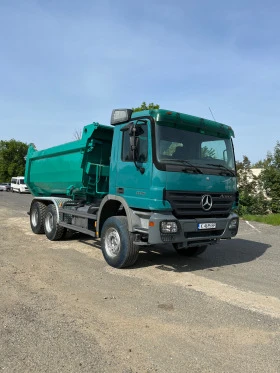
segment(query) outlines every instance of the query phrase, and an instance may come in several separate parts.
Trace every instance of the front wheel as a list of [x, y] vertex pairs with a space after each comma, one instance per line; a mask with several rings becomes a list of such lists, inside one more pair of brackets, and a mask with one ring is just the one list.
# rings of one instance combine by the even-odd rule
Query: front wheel
[[57, 212], [55, 207], [54, 204], [51, 204], [47, 206], [45, 215], [44, 226], [44, 230], [46, 235], [49, 240], [54, 241], [60, 240], [64, 234], [65, 230], [65, 228], [58, 225], [57, 222]]
[[138, 256], [139, 250], [138, 246], [133, 243], [133, 234], [129, 232], [127, 218], [124, 216], [114, 216], [107, 219], [104, 224], [102, 229], [101, 238], [101, 247], [104, 258], [109, 265], [116, 268], [120, 268], [127, 267], [133, 265], [136, 261]]
[[192, 247], [188, 247], [178, 248], [178, 246], [175, 242], [173, 245], [173, 246], [177, 253], [182, 256], [193, 257], [197, 256], [201, 254], [207, 249], [207, 245], [201, 246]]

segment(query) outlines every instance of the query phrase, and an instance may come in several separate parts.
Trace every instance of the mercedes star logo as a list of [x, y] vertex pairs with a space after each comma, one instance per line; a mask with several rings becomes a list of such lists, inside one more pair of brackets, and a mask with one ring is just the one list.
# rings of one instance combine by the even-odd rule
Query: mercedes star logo
[[209, 211], [212, 207], [213, 201], [212, 202], [212, 197], [209, 195], [203, 195], [201, 199], [201, 200], [202, 209], [205, 211]]

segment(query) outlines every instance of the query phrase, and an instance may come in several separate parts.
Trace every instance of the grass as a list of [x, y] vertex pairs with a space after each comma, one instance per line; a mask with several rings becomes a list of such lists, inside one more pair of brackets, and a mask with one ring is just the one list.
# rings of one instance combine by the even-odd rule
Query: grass
[[268, 215], [246, 215], [242, 216], [242, 219], [250, 221], [254, 221], [263, 223], [273, 225], [275, 226], [280, 225], [280, 214], [270, 214]]

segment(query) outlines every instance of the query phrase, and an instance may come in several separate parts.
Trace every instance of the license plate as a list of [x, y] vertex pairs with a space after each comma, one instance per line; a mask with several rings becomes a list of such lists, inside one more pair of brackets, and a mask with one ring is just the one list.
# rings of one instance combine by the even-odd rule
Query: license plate
[[198, 223], [198, 228], [199, 230], [206, 229], [215, 229], [216, 227], [216, 223], [200, 223], [199, 225]]

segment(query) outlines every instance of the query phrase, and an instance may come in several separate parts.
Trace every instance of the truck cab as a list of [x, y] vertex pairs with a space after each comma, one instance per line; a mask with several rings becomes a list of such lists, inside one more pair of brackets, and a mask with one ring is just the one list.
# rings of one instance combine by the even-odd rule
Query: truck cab
[[[215, 243], [222, 238], [230, 238], [236, 235], [238, 227], [238, 217], [233, 211], [237, 207], [238, 199], [234, 151], [232, 142], [233, 130], [229, 126], [189, 115], [160, 109], [134, 113], [128, 119], [126, 111], [116, 111], [113, 115], [112, 123], [115, 127], [110, 168], [110, 174], [109, 195], [114, 195], [122, 199], [136, 215], [142, 212], [141, 218], [138, 222], [143, 231], [147, 232], [147, 236], [143, 233], [142, 237], [146, 239], [148, 244], [156, 244], [162, 242], [171, 242], [178, 251], [188, 252], [188, 248], [197, 247], [200, 252], [202, 247]], [[121, 123], [121, 114], [125, 119]], [[119, 120], [114, 121], [115, 115]]]

